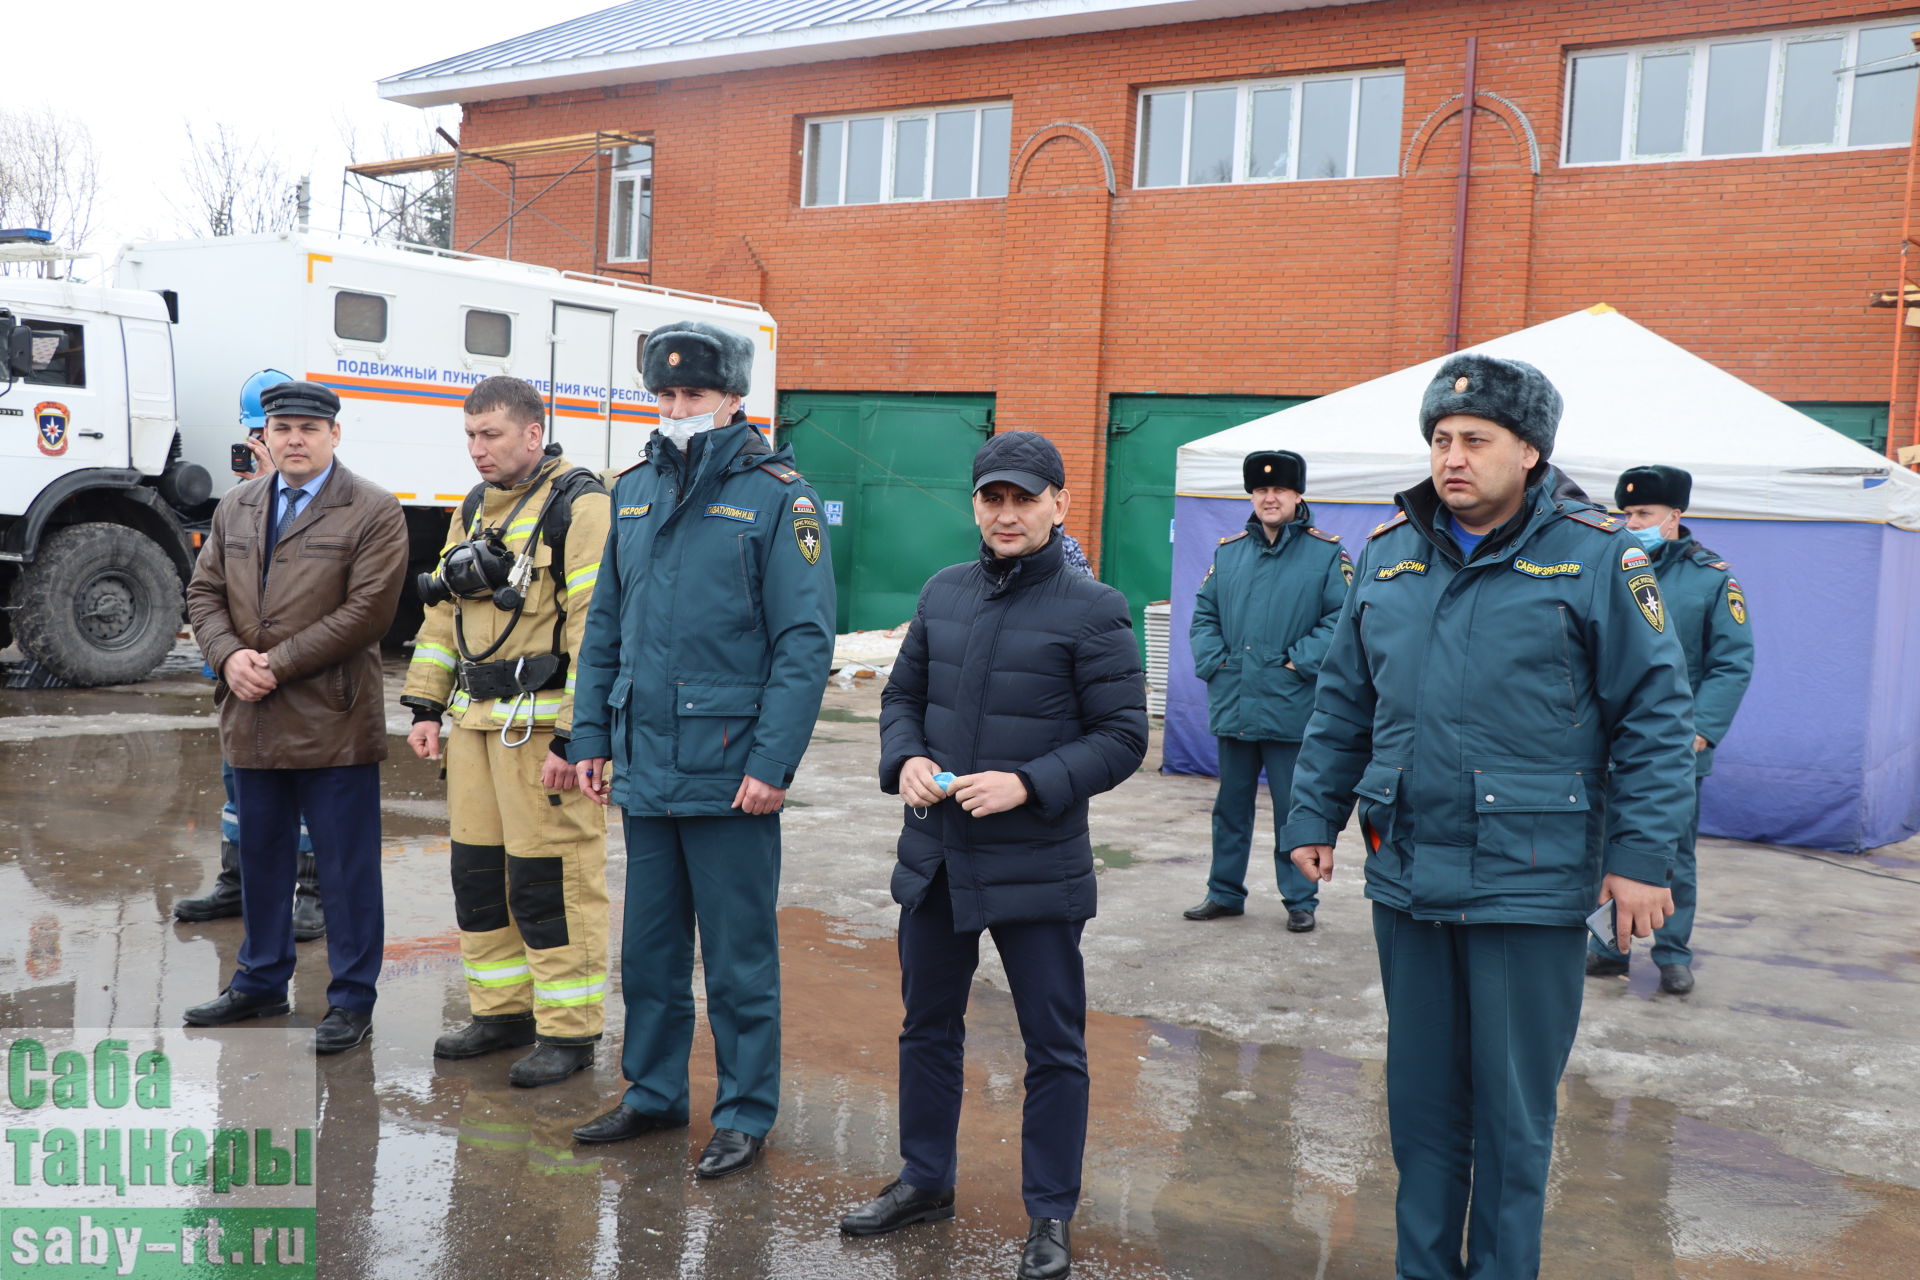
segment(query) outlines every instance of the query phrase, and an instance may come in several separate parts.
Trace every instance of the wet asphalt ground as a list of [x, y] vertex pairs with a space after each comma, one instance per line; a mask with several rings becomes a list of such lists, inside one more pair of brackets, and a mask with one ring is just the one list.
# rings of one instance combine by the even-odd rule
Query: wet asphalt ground
[[[319, 1063], [321, 1276], [330, 1278], [1011, 1277], [1026, 1223], [1019, 1197], [1020, 1039], [989, 947], [973, 997], [958, 1220], [874, 1240], [843, 1240], [835, 1221], [895, 1174], [894, 1043], [899, 1011], [887, 878], [900, 809], [874, 787], [876, 686], [832, 687], [786, 819], [783, 924], [786, 1053], [782, 1112], [761, 1169], [715, 1185], [690, 1176], [707, 1124], [609, 1147], [575, 1147], [568, 1131], [619, 1096], [617, 996], [597, 1067], [557, 1087], [523, 1092], [504, 1083], [512, 1053], [460, 1064], [432, 1060], [432, 1039], [466, 1014], [447, 876], [445, 806], [436, 768], [413, 760], [397, 737], [383, 777], [388, 954], [371, 1044]], [[1665, 997], [1642, 950], [1628, 980], [1589, 981], [1582, 1033], [1564, 1087], [1546, 1230], [1544, 1275], [1587, 1278], [1920, 1277], [1920, 840], [1854, 858], [1704, 840], [1696, 993]], [[1391, 1277], [1393, 1180], [1383, 1101], [1384, 1013], [1354, 849], [1345, 843], [1314, 934], [1289, 936], [1270, 877], [1257, 882], [1246, 917], [1200, 926], [1178, 916], [1204, 894], [1210, 779], [1160, 776], [1150, 768], [1095, 806], [1102, 914], [1087, 929], [1093, 1108], [1074, 1274], [1084, 1277]], [[210, 697], [185, 649], [151, 682], [119, 690], [0, 691], [0, 1027], [167, 1025], [222, 986], [239, 943], [239, 921], [176, 925], [172, 902], [204, 891], [217, 867], [220, 779]], [[312, 1025], [324, 1012], [324, 942], [302, 947], [289, 1025]], [[711, 1097], [712, 1062], [703, 1027], [694, 1060], [696, 1114]], [[624, 863], [616, 826], [609, 865], [618, 922]]]

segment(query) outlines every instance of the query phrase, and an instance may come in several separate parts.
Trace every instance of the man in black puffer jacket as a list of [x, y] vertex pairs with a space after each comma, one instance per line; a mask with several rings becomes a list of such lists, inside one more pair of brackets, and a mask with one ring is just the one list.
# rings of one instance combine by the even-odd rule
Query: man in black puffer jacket
[[1069, 500], [1060, 453], [1044, 436], [1016, 430], [990, 438], [973, 461], [974, 509], [984, 542], [978, 561], [946, 568], [929, 580], [883, 696], [881, 786], [908, 803], [891, 890], [902, 907], [899, 942], [905, 1015], [900, 1043], [901, 1176], [873, 1201], [842, 1220], [842, 1230], [861, 1236], [952, 1217], [963, 1078], [964, 1015], [982, 931], [990, 931], [1005, 966], [1027, 1051], [1022, 1190], [1032, 1222], [1019, 1273], [1022, 1280], [1052, 1280], [1071, 1266], [1067, 1223], [1079, 1200], [1088, 1097], [1081, 931], [1097, 909], [1088, 802], [1136, 773], [1147, 747], [1146, 689], [1123, 594], [1065, 566], [1060, 539]]

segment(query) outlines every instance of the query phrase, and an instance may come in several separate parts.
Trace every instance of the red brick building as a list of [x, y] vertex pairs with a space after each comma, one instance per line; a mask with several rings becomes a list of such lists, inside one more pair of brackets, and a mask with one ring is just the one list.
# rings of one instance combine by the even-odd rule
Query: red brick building
[[[760, 302], [781, 322], [777, 377], [803, 470], [845, 489], [850, 534], [835, 545], [856, 626], [901, 618], [927, 566], [959, 558], [952, 543], [916, 551], [916, 530], [956, 530], [967, 484], [952, 469], [991, 426], [1043, 428], [1063, 446], [1075, 499], [1070, 527], [1130, 595], [1164, 594], [1174, 445], [1281, 405], [1603, 300], [1708, 360], [1881, 446], [1892, 386], [1893, 314], [1865, 305], [1896, 276], [1914, 91], [1906, 11], [1856, 0], [1469, 2], [1383, 0], [1321, 6], [1293, 0], [688, 0], [617, 7], [383, 81], [384, 96], [420, 105], [460, 102], [463, 151], [607, 130], [651, 138], [651, 149], [583, 150], [518, 166], [461, 162], [454, 247], [502, 255], [510, 210], [513, 257]], [[1905, 444], [1920, 354], [1912, 344], [1891, 417]], [[1459, 182], [1468, 74], [1474, 87], [1470, 182]]]

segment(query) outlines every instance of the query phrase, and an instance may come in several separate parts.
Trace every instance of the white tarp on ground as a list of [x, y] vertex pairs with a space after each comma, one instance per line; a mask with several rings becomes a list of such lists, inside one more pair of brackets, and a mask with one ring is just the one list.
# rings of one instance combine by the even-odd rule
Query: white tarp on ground
[[[1470, 350], [1527, 361], [1542, 369], [1564, 396], [1565, 411], [1551, 459], [1600, 502], [1610, 502], [1617, 475], [1652, 458], [1693, 473], [1691, 517], [1882, 522], [1920, 531], [1920, 478], [1647, 329], [1609, 307], [1597, 306], [1494, 339]], [[1436, 358], [1192, 442], [1178, 452], [1177, 490], [1184, 495], [1244, 498], [1242, 459], [1256, 448], [1291, 448], [1310, 458], [1310, 498], [1315, 502], [1391, 503], [1392, 494], [1425, 476], [1428, 466], [1417, 423], [1417, 405], [1443, 358]]]

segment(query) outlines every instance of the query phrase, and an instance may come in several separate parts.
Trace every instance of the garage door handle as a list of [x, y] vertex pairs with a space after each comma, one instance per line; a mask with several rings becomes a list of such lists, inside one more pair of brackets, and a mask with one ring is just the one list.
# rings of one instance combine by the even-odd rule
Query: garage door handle
[[97, 431], [83, 431], [77, 433], [80, 437], [95, 439], [104, 439], [104, 433]]

